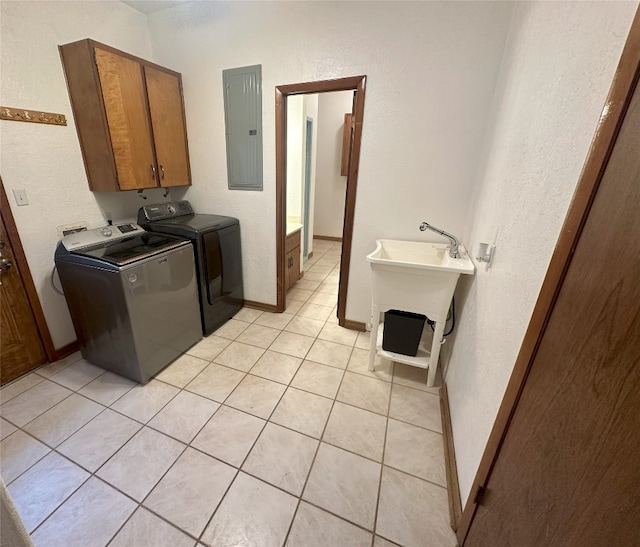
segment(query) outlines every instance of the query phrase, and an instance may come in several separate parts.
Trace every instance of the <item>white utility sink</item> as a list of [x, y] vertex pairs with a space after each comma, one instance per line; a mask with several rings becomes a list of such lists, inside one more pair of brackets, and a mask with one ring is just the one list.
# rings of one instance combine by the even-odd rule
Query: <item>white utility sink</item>
[[445, 321], [453, 294], [460, 274], [474, 274], [475, 268], [463, 246], [459, 247], [460, 258], [450, 258], [448, 245], [423, 242], [378, 239], [376, 249], [366, 257], [371, 266], [372, 280], [373, 302], [384, 307], [387, 303], [405, 311], [413, 311], [415, 307], [435, 321]]
[[[450, 258], [448, 245], [422, 242], [379, 239], [374, 251], [365, 257], [370, 264], [372, 275], [372, 330], [369, 369], [372, 370], [376, 353], [388, 359], [429, 369], [428, 385], [433, 386], [442, 335], [448, 312], [458, 279], [461, 274], [474, 274], [475, 267], [462, 245], [459, 246], [459, 258]], [[436, 323], [431, 351], [421, 348], [418, 357], [410, 357], [383, 351], [377, 335], [380, 313], [393, 309], [423, 314]]]
[[438, 244], [421, 242], [382, 239], [377, 241], [376, 249], [366, 257], [368, 262], [375, 264], [386, 265], [396, 268], [412, 268], [425, 269], [462, 274], [473, 274], [475, 269], [463, 246], [459, 247], [461, 257], [454, 259], [449, 256], [449, 246], [445, 244]]

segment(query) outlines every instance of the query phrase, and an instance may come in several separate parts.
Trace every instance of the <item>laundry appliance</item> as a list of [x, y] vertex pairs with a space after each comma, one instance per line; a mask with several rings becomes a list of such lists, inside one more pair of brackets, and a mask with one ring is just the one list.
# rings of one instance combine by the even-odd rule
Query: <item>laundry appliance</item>
[[63, 237], [55, 250], [55, 262], [76, 332], [82, 356], [89, 362], [144, 384], [184, 352], [201, 339], [196, 273], [192, 249], [187, 241], [167, 235], [150, 233], [135, 224], [119, 224], [75, 233]]
[[138, 212], [138, 224], [145, 229], [154, 233], [175, 235], [190, 241], [193, 247], [198, 281], [202, 330], [204, 335], [209, 335], [231, 318], [242, 308], [244, 302], [240, 226], [238, 219], [232, 217], [209, 214], [196, 214], [188, 200], [183, 200], [143, 206]]

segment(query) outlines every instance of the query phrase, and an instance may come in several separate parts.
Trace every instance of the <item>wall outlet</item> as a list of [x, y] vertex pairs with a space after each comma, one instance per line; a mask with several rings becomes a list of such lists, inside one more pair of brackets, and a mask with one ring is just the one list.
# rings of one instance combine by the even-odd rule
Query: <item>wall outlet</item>
[[13, 191], [14, 197], [18, 206], [23, 206], [28, 205], [28, 201], [25, 189], [13, 189]]

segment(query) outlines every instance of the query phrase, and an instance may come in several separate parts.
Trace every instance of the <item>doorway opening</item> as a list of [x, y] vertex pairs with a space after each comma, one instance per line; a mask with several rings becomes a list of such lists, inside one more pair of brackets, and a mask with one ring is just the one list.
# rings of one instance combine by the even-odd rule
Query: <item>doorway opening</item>
[[364, 330], [364, 324], [346, 320], [346, 309], [356, 193], [362, 132], [366, 76], [355, 76], [346, 78], [277, 86], [276, 91], [276, 206], [277, 300], [276, 311], [283, 312], [286, 307], [286, 258], [285, 247], [287, 215], [286, 209], [287, 197], [287, 101], [290, 96], [324, 93], [338, 91], [353, 91], [353, 98], [349, 136], [348, 163], [341, 250], [340, 255], [340, 268], [337, 310], [339, 326]]

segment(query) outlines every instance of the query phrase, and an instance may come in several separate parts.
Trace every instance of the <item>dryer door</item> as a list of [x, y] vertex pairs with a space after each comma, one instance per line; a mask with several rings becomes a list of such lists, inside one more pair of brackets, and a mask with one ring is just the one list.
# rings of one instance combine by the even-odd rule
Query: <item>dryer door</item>
[[206, 233], [202, 236], [203, 254], [205, 273], [206, 298], [209, 305], [213, 305], [222, 295], [223, 279], [223, 268], [219, 233], [216, 231]]

